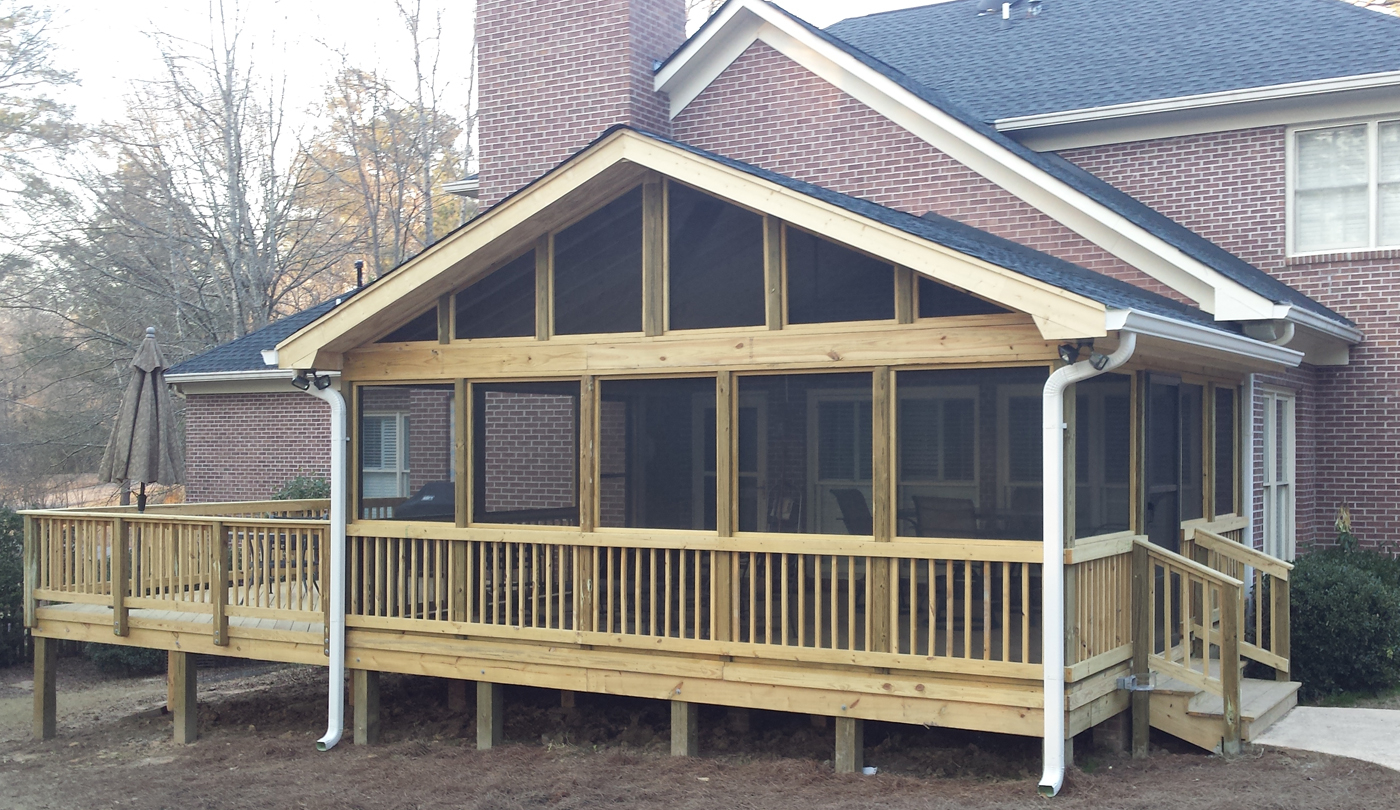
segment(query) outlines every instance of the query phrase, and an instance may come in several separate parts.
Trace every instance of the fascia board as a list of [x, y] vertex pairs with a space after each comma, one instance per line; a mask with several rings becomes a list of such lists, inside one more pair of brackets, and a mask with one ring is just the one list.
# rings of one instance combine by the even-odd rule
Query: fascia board
[[[1112, 254], [1176, 290], [1222, 320], [1254, 320], [1268, 318], [1274, 303], [1192, 258], [1113, 211], [1028, 162], [797, 24], [782, 12], [748, 0], [733, 0], [737, 17], [740, 8], [764, 21], [748, 39], [735, 35], [746, 46], [759, 39], [823, 79]], [[667, 67], [678, 75], [688, 68], [712, 80], [724, 67], [689, 65], [690, 60], [705, 62], [705, 54], [698, 50], [681, 54]], [[719, 25], [710, 37], [719, 38]], [[1221, 313], [1218, 302], [1227, 305]]]
[[1385, 72], [1275, 85], [1005, 118], [995, 121], [995, 127], [1040, 152], [1245, 128], [1309, 122], [1400, 109], [1400, 71]]
[[1300, 365], [1304, 356], [1302, 352], [1215, 329], [1134, 310], [1112, 309], [1105, 313], [1105, 328], [1109, 331], [1128, 330], [1141, 335], [1224, 352], [1254, 360], [1291, 367]]
[[865, 218], [793, 190], [647, 138], [633, 136], [624, 140], [626, 160], [752, 209], [773, 215], [795, 226], [812, 231], [920, 273], [935, 280], [968, 291], [1032, 316], [1046, 340], [1102, 336], [1102, 303]]
[[330, 356], [345, 349], [327, 348], [388, 306], [401, 304], [404, 309], [423, 308], [436, 301], [439, 293], [430, 282], [467, 257], [525, 223], [610, 166], [621, 161], [623, 137], [640, 138], [623, 130], [562, 166], [558, 171], [500, 204], [432, 246], [415, 258], [317, 320], [282, 341], [276, 348], [276, 358], [280, 368], [334, 367], [327, 364]]
[[670, 114], [673, 119], [687, 106], [755, 41], [758, 29], [764, 25], [763, 19], [751, 11], [744, 2], [729, 2], [719, 13], [718, 17], [713, 19], [657, 72], [654, 78], [654, 89], [667, 94], [670, 101]]
[[1359, 344], [1364, 338], [1364, 334], [1360, 329], [1337, 322], [1314, 313], [1291, 305], [1280, 304], [1275, 307], [1274, 318], [1291, 321], [1300, 326], [1322, 333], [1351, 345]]

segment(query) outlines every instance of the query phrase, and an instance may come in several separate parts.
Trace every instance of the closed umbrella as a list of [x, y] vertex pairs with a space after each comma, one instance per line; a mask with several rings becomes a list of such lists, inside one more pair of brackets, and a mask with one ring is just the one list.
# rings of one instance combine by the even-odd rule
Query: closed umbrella
[[175, 484], [183, 482], [183, 460], [177, 449], [176, 428], [172, 400], [164, 379], [165, 363], [155, 338], [155, 328], [150, 327], [131, 364], [132, 374], [99, 471], [99, 479], [104, 482], [139, 482], [138, 511], [144, 511], [146, 504], [146, 483]]

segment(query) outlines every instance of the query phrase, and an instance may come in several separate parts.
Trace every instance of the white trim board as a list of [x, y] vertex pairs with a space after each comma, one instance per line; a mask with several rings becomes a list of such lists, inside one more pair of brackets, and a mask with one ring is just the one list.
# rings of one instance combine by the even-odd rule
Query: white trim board
[[731, 0], [718, 17], [686, 43], [655, 76], [655, 88], [670, 95], [673, 118], [755, 41], [761, 41], [829, 83], [843, 91], [1108, 252], [1191, 299], [1219, 320], [1245, 321], [1271, 318], [1275, 303], [1195, 259], [928, 102], [810, 31], [784, 12], [757, 0]]

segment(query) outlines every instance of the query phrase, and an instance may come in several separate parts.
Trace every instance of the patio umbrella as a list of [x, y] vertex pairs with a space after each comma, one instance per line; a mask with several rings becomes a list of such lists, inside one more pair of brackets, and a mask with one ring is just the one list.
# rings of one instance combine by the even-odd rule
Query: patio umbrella
[[181, 455], [176, 451], [177, 441], [173, 406], [164, 378], [165, 363], [155, 338], [155, 328], [150, 327], [131, 364], [132, 374], [99, 471], [101, 482], [139, 482], [138, 511], [144, 511], [146, 504], [146, 483], [176, 484], [183, 481], [184, 469]]

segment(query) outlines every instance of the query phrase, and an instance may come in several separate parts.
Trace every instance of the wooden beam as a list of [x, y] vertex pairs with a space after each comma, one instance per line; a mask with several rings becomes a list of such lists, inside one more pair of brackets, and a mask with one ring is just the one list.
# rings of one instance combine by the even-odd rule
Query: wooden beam
[[671, 700], [671, 755], [679, 757], [690, 757], [697, 756], [699, 752], [698, 747], [699, 732], [698, 727], [698, 704], [677, 700]]
[[901, 324], [911, 324], [917, 319], [917, 281], [916, 274], [910, 268], [902, 266], [895, 266], [895, 309], [896, 321]]
[[169, 655], [169, 679], [172, 687], [170, 695], [171, 699], [170, 710], [173, 716], [174, 736], [175, 744], [193, 744], [198, 738], [197, 711], [197, 671], [190, 654], [178, 651], [171, 651]]
[[380, 739], [380, 672], [372, 670], [352, 669], [353, 739], [355, 745], [373, 745], [378, 743]]
[[765, 289], [765, 319], [769, 330], [782, 330], [785, 321], [783, 259], [784, 253], [781, 221], [775, 217], [764, 216], [764, 267]]
[[[1150, 603], [1152, 570], [1146, 546], [1135, 543], [1132, 552], [1132, 599], [1133, 645], [1132, 670], [1138, 684], [1145, 687], [1150, 679], [1149, 658], [1151, 642], [1152, 607]], [[1132, 756], [1136, 759], [1147, 758], [1150, 732], [1150, 705], [1151, 691], [1134, 690], [1131, 697], [1132, 705]]]
[[112, 525], [112, 585], [113, 631], [116, 636], [126, 636], [129, 631], [129, 611], [126, 604], [130, 582], [129, 563], [130, 559], [129, 526], [123, 518], [114, 518]]
[[552, 261], [552, 238], [546, 233], [536, 240], [534, 249], [535, 261], [536, 336], [539, 341], [549, 340], [553, 334], [553, 284]]
[[214, 644], [218, 646], [227, 646], [229, 642], [229, 623], [227, 613], [231, 565], [229, 539], [223, 521], [216, 521], [210, 526], [212, 563], [211, 569], [212, 603], [212, 624]]
[[50, 740], [56, 736], [56, 681], [57, 649], [58, 640], [35, 635], [32, 639], [33, 645], [34, 667], [33, 692], [33, 717], [32, 734], [36, 740]]
[[503, 687], [500, 683], [477, 682], [477, 749], [482, 750], [489, 750], [502, 744], [503, 740]]
[[837, 717], [835, 723], [835, 748], [834, 767], [836, 773], [855, 773], [860, 771], [863, 767], [864, 720], [851, 717]]
[[666, 271], [666, 209], [665, 186], [659, 178], [644, 183], [642, 187], [642, 307], [643, 333], [648, 336], [660, 335], [665, 331], [667, 318]]
[[439, 296], [437, 303], [438, 338], [438, 344], [449, 344], [453, 337], [452, 329], [453, 325], [453, 296], [450, 292]]

